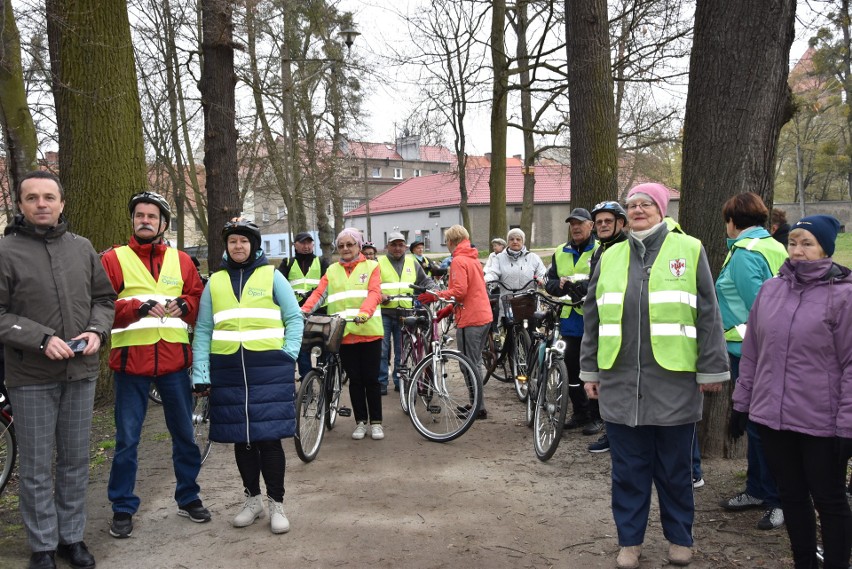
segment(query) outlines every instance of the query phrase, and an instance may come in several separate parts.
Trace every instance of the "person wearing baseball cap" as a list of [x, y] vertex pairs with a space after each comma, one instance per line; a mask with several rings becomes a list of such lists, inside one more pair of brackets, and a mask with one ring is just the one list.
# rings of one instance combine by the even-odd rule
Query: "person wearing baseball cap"
[[[305, 301], [313, 290], [317, 287], [322, 277], [326, 272], [329, 265], [327, 261], [321, 257], [316, 256], [314, 252], [314, 240], [310, 232], [299, 232], [293, 238], [295, 252], [295, 256], [283, 259], [278, 269], [290, 283], [300, 306], [304, 305]], [[300, 351], [297, 361], [300, 379], [306, 375], [312, 367], [310, 346], [304, 346]]]
[[432, 277], [441, 277], [447, 274], [447, 270], [439, 267], [439, 266], [424, 255], [425, 247], [425, 242], [418, 240], [416, 240], [409, 245], [409, 250], [424, 271], [427, 276]]
[[[569, 296], [575, 301], [580, 299], [573, 283], [577, 280], [588, 278], [591, 259], [598, 245], [597, 241], [592, 233], [593, 225], [592, 217], [587, 209], [579, 207], [572, 210], [566, 220], [569, 225], [570, 240], [556, 248], [546, 279], [545, 288], [548, 293], [557, 297]], [[579, 365], [580, 347], [583, 334], [583, 311], [580, 306], [562, 308], [560, 323], [560, 332], [566, 344], [565, 361], [569, 377], [569, 394], [572, 406], [572, 418], [564, 424], [566, 429], [586, 428], [595, 420], [600, 419], [595, 404], [591, 404], [583, 389], [579, 376]], [[593, 435], [601, 429], [588, 433]]]
[[381, 359], [378, 379], [382, 396], [388, 394], [388, 382], [391, 348], [393, 352], [394, 362], [393, 382], [395, 391], [399, 392], [399, 382], [398, 369], [401, 364], [401, 332], [400, 309], [410, 309], [414, 305], [411, 299], [390, 299], [394, 295], [412, 294], [411, 284], [431, 289], [435, 287], [434, 282], [424, 271], [413, 255], [406, 255], [407, 245], [405, 237], [401, 232], [393, 232], [388, 235], [386, 254], [378, 259], [381, 276], [382, 302], [381, 311], [384, 330]]

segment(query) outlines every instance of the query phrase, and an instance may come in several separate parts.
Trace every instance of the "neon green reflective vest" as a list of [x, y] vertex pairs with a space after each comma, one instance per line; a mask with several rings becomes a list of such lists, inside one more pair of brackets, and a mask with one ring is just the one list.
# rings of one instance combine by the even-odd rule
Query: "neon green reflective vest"
[[[166, 248], [162, 267], [157, 282], [131, 247], [123, 246], [114, 249], [122, 271], [125, 286], [118, 296], [118, 300], [135, 298], [143, 302], [153, 299], [162, 304], [181, 295], [184, 283], [181, 270], [178, 251], [172, 248]], [[111, 348], [144, 345], [152, 345], [161, 340], [174, 343], [189, 344], [188, 331], [188, 324], [178, 317], [167, 317], [162, 319], [154, 316], [146, 316], [124, 328], [112, 328], [111, 333]]]
[[[696, 323], [697, 311], [697, 268], [702, 246], [698, 240], [683, 234], [669, 232], [652, 267], [648, 284], [648, 305], [652, 350], [656, 362], [666, 370], [695, 372], [698, 352]], [[622, 320], [624, 297], [627, 289], [630, 259], [629, 240], [610, 247], [601, 258], [600, 271], [596, 289], [596, 298], [599, 314], [598, 364], [600, 369], [611, 369], [620, 350], [622, 337]]]
[[[596, 239], [593, 247], [581, 254], [575, 265], [574, 260], [574, 255], [562, 250], [569, 244], [565, 243], [558, 246], [555, 252], [555, 259], [557, 271], [557, 275], [560, 277], [566, 276], [583, 275], [589, 276], [590, 272], [590, 264], [593, 253], [599, 245]], [[569, 318], [572, 310], [583, 316], [582, 307], [574, 307], [564, 306], [559, 317], [564, 318]]]
[[[391, 295], [410, 294], [413, 292], [409, 284], [416, 283], [416, 267], [412, 255], [405, 256], [401, 275], [398, 274], [386, 256], [380, 257], [378, 261], [381, 275], [381, 287], [383, 294]], [[411, 300], [395, 300], [383, 305], [384, 308], [412, 308], [413, 304]]]
[[[773, 275], [777, 274], [784, 262], [789, 257], [786, 248], [771, 236], [759, 238], [742, 239], [734, 243], [731, 251], [729, 251], [723, 263], [723, 267], [728, 263], [732, 256], [734, 247], [760, 253], [766, 261]], [[733, 342], [742, 342], [747, 330], [746, 321], [737, 324], [726, 330], [724, 334], [726, 341]]]
[[319, 284], [321, 277], [321, 266], [319, 257], [315, 257], [307, 273], [303, 274], [298, 261], [294, 260], [289, 272], [288, 280], [294, 292], [300, 293], [306, 295], [313, 291]]
[[[326, 276], [328, 281], [327, 298], [328, 313], [340, 315], [345, 318], [352, 318], [358, 315], [361, 305], [368, 296], [368, 288], [371, 275], [378, 265], [378, 261], [364, 260], [357, 264], [347, 277], [345, 268], [338, 262], [327, 269]], [[377, 307], [371, 318], [365, 323], [358, 325], [353, 322], [347, 322], [343, 336], [350, 334], [365, 336], [385, 336], [381, 316], [381, 310]]]
[[256, 268], [245, 284], [239, 301], [235, 296], [228, 271], [221, 270], [211, 276], [209, 282], [214, 324], [210, 352], [214, 354], [233, 354], [242, 346], [249, 351], [261, 351], [280, 350], [284, 347], [285, 329], [282, 319], [280, 307], [275, 303], [273, 293], [274, 267], [269, 265]]

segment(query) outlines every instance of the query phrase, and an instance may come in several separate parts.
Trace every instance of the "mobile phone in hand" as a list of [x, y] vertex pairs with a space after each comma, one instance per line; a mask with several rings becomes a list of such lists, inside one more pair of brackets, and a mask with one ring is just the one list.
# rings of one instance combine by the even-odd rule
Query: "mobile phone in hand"
[[82, 353], [86, 347], [88, 343], [86, 339], [77, 339], [75, 340], [70, 340], [65, 343], [69, 346], [74, 353]]

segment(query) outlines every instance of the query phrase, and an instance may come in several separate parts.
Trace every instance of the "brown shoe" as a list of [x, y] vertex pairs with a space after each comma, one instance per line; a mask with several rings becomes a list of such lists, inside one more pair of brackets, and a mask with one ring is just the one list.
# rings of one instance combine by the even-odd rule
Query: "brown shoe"
[[641, 556], [642, 545], [637, 545], [635, 546], [631, 546], [621, 547], [616, 560], [616, 565], [617, 569], [638, 569], [639, 565], [639, 559]]
[[692, 548], [674, 544], [670, 544], [668, 555], [668, 558], [671, 565], [684, 566], [689, 565], [692, 559], [693, 553]]

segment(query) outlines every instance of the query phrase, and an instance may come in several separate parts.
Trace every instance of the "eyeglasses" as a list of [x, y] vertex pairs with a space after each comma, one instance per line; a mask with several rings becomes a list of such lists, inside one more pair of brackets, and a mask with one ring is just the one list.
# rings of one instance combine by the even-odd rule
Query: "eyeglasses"
[[626, 209], [629, 211], [639, 209], [643, 210], [647, 210], [651, 208], [656, 207], [656, 204], [652, 202], [637, 202], [633, 203], [627, 204]]
[[616, 219], [599, 219], [595, 221], [595, 225], [610, 225], [614, 223]]
[[344, 243], [338, 243], [337, 245], [338, 249], [349, 248], [353, 248], [357, 246], [358, 245], [354, 242], [348, 242]]

